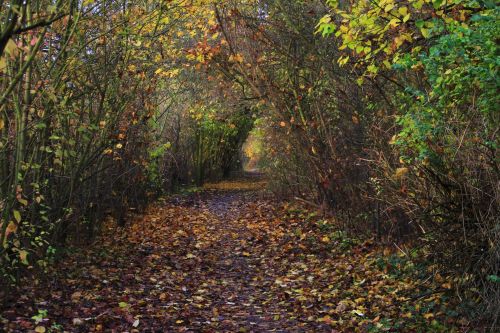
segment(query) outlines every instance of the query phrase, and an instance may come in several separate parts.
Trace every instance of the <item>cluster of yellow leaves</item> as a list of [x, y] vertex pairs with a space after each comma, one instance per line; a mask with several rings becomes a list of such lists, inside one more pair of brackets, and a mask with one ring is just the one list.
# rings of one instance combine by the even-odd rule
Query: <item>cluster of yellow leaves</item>
[[[400, 57], [414, 41], [431, 37], [435, 26], [434, 20], [440, 20], [446, 24], [456, 23], [463, 24], [471, 10], [466, 10], [460, 1], [452, 4], [439, 0], [411, 0], [397, 1], [393, 0], [365, 1], [351, 0], [350, 5], [340, 6], [334, 1], [329, 1], [331, 12], [318, 23], [318, 32], [323, 31], [323, 35], [334, 33], [342, 42], [340, 49], [346, 51], [344, 55], [338, 58], [337, 62], [342, 66], [348, 63], [351, 57], [355, 58], [356, 65], [363, 64], [365, 70], [364, 75], [376, 75], [380, 67], [390, 68], [393, 63], [398, 61]], [[419, 48], [414, 48], [414, 52], [418, 52]]]

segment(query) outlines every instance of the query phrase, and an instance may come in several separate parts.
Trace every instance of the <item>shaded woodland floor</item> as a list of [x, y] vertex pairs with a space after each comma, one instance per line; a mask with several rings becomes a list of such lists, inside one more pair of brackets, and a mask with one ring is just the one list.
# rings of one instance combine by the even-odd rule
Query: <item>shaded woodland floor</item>
[[2, 312], [2, 322], [6, 332], [63, 332], [90, 332], [94, 331], [121, 332], [372, 332], [392, 331], [397, 332], [466, 331], [471, 324], [451, 309], [446, 294], [446, 283], [425, 284], [417, 278], [415, 266], [407, 272], [408, 263], [400, 253], [383, 254], [369, 241], [355, 241], [339, 236], [317, 215], [285, 203], [278, 203], [262, 190], [263, 181], [254, 176], [245, 179], [208, 185], [203, 191], [185, 196], [167, 198], [150, 207], [144, 216], [132, 218], [126, 228], [108, 227], [101, 238], [87, 249], [78, 251], [56, 265], [56, 272], [37, 287], [25, 287], [21, 296]]

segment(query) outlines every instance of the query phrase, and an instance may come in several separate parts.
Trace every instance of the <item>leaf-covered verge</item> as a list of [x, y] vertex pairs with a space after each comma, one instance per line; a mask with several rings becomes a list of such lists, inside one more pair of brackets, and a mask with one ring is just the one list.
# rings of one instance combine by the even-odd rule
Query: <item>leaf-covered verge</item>
[[60, 332], [64, 331], [83, 332], [116, 331], [143, 332], [167, 331], [172, 332], [271, 332], [473, 332], [465, 303], [459, 304], [453, 292], [454, 286], [450, 279], [435, 274], [432, 267], [419, 261], [411, 248], [396, 250], [377, 246], [373, 240], [358, 240], [346, 237], [329, 218], [325, 218], [297, 203], [278, 202], [265, 193], [256, 191], [263, 183], [250, 183], [246, 180], [208, 185], [204, 191], [186, 196], [176, 196], [162, 200], [148, 208], [145, 215], [135, 217], [125, 229], [118, 229], [108, 222], [104, 233], [92, 246], [66, 255], [51, 271], [50, 277], [37, 279], [34, 285], [25, 285], [19, 298], [0, 314], [6, 332]]

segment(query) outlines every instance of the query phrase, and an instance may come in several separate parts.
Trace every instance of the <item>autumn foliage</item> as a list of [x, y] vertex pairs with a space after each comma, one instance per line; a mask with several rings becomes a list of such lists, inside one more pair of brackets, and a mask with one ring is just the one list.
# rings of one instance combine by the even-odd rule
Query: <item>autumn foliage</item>
[[[426, 273], [433, 287], [454, 291], [474, 312], [469, 315], [484, 327], [498, 325], [500, 292], [499, 170], [498, 7], [494, 2], [470, 0], [293, 1], [273, 0], [122, 1], [104, 0], [36, 1], [0, 0], [0, 297], [7, 299], [23, 282], [36, 281], [62, 257], [66, 248], [86, 246], [111, 227], [125, 227], [132, 214], [139, 217], [156, 198], [179, 191], [196, 191], [207, 182], [226, 178], [242, 170], [244, 161], [266, 174], [268, 189], [281, 200], [299, 202], [320, 214], [324, 222], [314, 221], [314, 235], [320, 243], [339, 245], [353, 239], [359, 240], [351, 257], [322, 258], [335, 275], [335, 259], [347, 270], [349, 260], [359, 260], [366, 268], [353, 267], [358, 290], [365, 288], [361, 270], [379, 274], [373, 247], [399, 247], [407, 261], [391, 256], [402, 268]], [[381, 305], [368, 294], [343, 303], [349, 311], [371, 312], [373, 321], [348, 327], [363, 331], [399, 328], [374, 321]], [[265, 243], [293, 255], [293, 244], [283, 235], [291, 235], [298, 226], [294, 216], [289, 226], [277, 220], [279, 239]], [[435, 314], [419, 310], [412, 331]], [[410, 281], [399, 287], [396, 279], [393, 285], [373, 285], [404, 290], [414, 286]], [[296, 288], [297, 305], [312, 290]], [[324, 322], [332, 327], [339, 319], [324, 313]], [[446, 331], [445, 316], [436, 322], [436, 331]], [[299, 244], [314, 248], [301, 233]], [[244, 220], [245, 232], [255, 223]], [[269, 226], [267, 221], [254, 222], [260, 227]], [[390, 316], [402, 315], [389, 308]], [[348, 283], [341, 278], [334, 283]]]

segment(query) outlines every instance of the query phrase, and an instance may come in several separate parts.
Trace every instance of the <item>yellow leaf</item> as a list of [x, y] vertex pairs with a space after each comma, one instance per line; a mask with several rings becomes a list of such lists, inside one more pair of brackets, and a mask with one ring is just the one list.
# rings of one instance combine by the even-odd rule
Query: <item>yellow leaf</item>
[[17, 56], [18, 52], [18, 48], [14, 41], [11, 39], [10, 38], [5, 47], [5, 52], [13, 58]]
[[330, 316], [328, 315], [323, 316], [325, 317], [319, 318], [316, 320], [319, 322], [324, 322], [328, 324], [332, 322], [332, 320]]
[[364, 313], [356, 309], [357, 310], [353, 310], [352, 312], [357, 315], [363, 317], [364, 315]]
[[394, 8], [394, 4], [388, 4], [384, 9], [385, 12], [388, 12]]
[[235, 56], [234, 54], [233, 61], [235, 62], [242, 63], [243, 61], [243, 56], [240, 54], [236, 54]]
[[78, 291], [75, 292], [70, 296], [72, 301], [73, 302], [75, 303], [79, 301], [82, 296], [82, 293]]
[[18, 198], [18, 200], [17, 198], [18, 202], [25, 206], [29, 205], [28, 204], [28, 201], [27, 200], [22, 198]]
[[349, 56], [344, 56], [346, 57], [340, 57], [337, 61], [337, 63], [341, 66], [345, 65], [349, 60]]
[[46, 328], [43, 326], [38, 326], [35, 328], [35, 332], [40, 333], [44, 333], [46, 332]]
[[409, 171], [408, 168], [404, 167], [400, 168], [397, 168], [395, 174], [395, 178], [398, 179], [404, 177], [408, 172]]
[[0, 73], [2, 73], [6, 67], [7, 66], [6, 61], [7, 60], [3, 57], [0, 57]]
[[28, 252], [24, 250], [20, 250], [19, 253], [19, 257], [21, 262], [26, 265], [29, 265], [29, 263], [27, 259], [28, 253]]
[[390, 20], [388, 24], [388, 26], [390, 26], [394, 28], [395, 27], [399, 26], [400, 19], [398, 18], [394, 18]]

